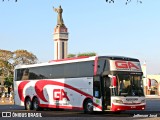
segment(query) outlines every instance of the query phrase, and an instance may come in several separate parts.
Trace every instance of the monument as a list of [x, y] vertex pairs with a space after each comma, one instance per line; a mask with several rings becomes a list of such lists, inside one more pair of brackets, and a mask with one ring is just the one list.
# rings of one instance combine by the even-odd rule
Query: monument
[[62, 15], [63, 10], [60, 5], [59, 8], [53, 8], [55, 12], [59, 13], [58, 14], [57, 19], [57, 24], [55, 28], [54, 29], [54, 60], [63, 59], [67, 58], [68, 50], [68, 30], [64, 23]]

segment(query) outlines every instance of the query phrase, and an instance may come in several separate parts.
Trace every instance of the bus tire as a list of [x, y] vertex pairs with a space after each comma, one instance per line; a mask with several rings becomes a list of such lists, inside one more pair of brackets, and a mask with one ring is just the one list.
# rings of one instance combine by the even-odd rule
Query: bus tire
[[32, 110], [32, 103], [29, 97], [27, 99], [26, 97], [25, 104], [25, 110]]
[[32, 102], [32, 106], [33, 110], [37, 110], [35, 111], [40, 110], [42, 109], [39, 107], [39, 102], [37, 97], [35, 97]]
[[84, 106], [84, 113], [92, 113], [93, 111], [93, 101], [90, 99], [89, 99], [85, 101]]

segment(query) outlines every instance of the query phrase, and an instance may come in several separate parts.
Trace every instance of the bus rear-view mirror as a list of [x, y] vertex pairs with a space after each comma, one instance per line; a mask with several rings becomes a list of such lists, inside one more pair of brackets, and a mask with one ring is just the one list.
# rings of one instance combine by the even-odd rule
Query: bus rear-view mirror
[[112, 87], [116, 87], [117, 85], [117, 80], [116, 76], [111, 75], [107, 75], [111, 78], [112, 82]]

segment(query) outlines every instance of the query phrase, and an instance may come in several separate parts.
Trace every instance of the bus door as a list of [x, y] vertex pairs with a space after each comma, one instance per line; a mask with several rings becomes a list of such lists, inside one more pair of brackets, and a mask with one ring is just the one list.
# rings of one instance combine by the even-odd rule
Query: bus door
[[[101, 83], [102, 79], [100, 75], [96, 75], [95, 77], [94, 75], [93, 82], [93, 102], [97, 104], [96, 105], [103, 107], [102, 106], [102, 96], [101, 87]], [[93, 111], [101, 111], [103, 110], [96, 107], [93, 107]]]
[[102, 82], [100, 83], [103, 85], [100, 85], [104, 87], [101, 87], [102, 91], [102, 102], [103, 110], [110, 110], [111, 106], [111, 87], [110, 89], [111, 84], [111, 80], [108, 76], [107, 74], [107, 76], [103, 76], [102, 78]]
[[[111, 81], [110, 83], [110, 78], [107, 76], [103, 76], [103, 77], [96, 75], [98, 76], [94, 76], [93, 83], [93, 93], [94, 99], [93, 97], [93, 102], [99, 105], [100, 106], [102, 106], [102, 110], [101, 111], [110, 110], [111, 102], [111, 92], [110, 85]], [[98, 110], [95, 108], [92, 109], [95, 111], [100, 111]]]

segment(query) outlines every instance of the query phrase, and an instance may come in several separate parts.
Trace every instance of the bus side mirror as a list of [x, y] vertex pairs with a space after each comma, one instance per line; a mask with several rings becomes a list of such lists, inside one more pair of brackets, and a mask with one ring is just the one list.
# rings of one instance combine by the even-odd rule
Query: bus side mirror
[[116, 87], [117, 85], [117, 80], [116, 76], [111, 75], [107, 75], [111, 78], [112, 83], [112, 87]]
[[112, 79], [112, 86], [115, 87], [117, 86], [117, 80], [116, 76], [113, 76]]

